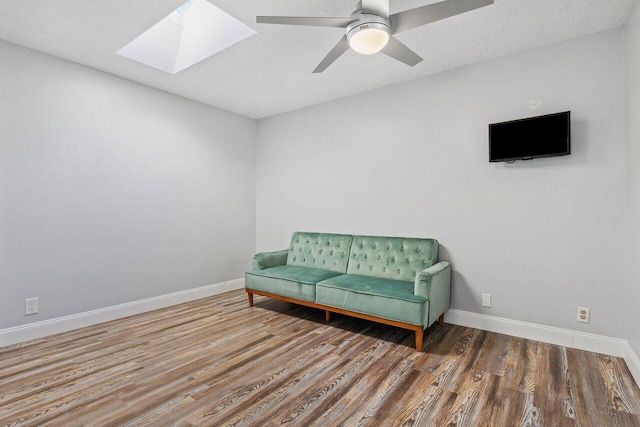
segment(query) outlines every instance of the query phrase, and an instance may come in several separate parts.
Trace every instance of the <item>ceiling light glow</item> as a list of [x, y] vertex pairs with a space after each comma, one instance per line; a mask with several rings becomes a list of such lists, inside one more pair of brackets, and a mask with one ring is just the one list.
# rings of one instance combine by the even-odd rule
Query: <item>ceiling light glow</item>
[[358, 53], [368, 55], [376, 53], [383, 49], [387, 44], [389, 40], [390, 34], [389, 28], [385, 25], [380, 23], [369, 23], [358, 26], [352, 29], [347, 35], [350, 47]]

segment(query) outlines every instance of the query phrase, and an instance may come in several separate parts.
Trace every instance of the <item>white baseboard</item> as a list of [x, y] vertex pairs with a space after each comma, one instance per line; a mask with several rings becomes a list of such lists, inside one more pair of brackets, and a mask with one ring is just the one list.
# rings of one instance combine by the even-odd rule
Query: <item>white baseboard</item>
[[627, 340], [576, 331], [526, 322], [453, 309], [449, 309], [445, 315], [447, 323], [470, 327], [508, 335], [584, 350], [620, 357], [624, 357], [627, 352], [626, 346]]
[[624, 358], [626, 363], [634, 378], [639, 387], [640, 385], [640, 358], [634, 351], [627, 341], [626, 345], [627, 353]]
[[170, 306], [244, 288], [244, 279], [233, 280], [168, 294], [76, 314], [24, 325], [0, 330], [0, 347], [6, 346], [59, 333], [97, 324]]
[[525, 322], [453, 309], [449, 309], [445, 314], [445, 321], [452, 324], [469, 327], [558, 345], [624, 358], [636, 382], [640, 387], [640, 360], [631, 347], [627, 340], [554, 327]]

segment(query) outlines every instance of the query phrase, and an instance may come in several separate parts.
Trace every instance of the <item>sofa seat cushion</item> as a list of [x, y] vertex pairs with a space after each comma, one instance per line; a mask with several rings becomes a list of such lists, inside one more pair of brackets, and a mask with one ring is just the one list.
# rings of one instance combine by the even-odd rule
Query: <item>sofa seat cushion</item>
[[313, 268], [283, 265], [261, 270], [253, 270], [245, 272], [245, 287], [249, 289], [261, 291], [277, 295], [308, 301], [315, 302], [316, 296], [316, 283], [342, 274], [338, 272]]
[[425, 297], [413, 294], [414, 283], [410, 282], [367, 276], [348, 274], [334, 277], [318, 283], [316, 287], [316, 302], [325, 305], [415, 325], [422, 325], [427, 308], [428, 301]]

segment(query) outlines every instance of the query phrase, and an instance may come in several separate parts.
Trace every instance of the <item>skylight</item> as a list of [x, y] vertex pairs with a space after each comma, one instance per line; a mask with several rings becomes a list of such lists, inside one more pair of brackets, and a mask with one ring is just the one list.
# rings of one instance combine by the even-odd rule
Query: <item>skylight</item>
[[255, 31], [225, 12], [205, 0], [189, 0], [184, 4], [118, 51], [117, 54], [171, 74], [175, 74], [253, 35]]

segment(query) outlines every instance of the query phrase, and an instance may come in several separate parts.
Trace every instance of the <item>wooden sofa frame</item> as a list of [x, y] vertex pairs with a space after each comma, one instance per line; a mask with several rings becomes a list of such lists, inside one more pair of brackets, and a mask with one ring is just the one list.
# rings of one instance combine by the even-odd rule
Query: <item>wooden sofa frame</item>
[[[344, 309], [327, 306], [313, 302], [296, 299], [277, 295], [255, 290], [246, 289], [249, 303], [249, 307], [254, 307], [253, 295], [259, 295], [287, 302], [310, 307], [319, 309], [325, 311], [325, 321], [330, 322], [330, 313], [337, 313], [393, 326], [414, 331], [415, 333], [415, 341], [416, 349], [419, 353], [423, 351], [423, 344], [424, 330], [421, 325], [415, 325], [407, 323], [395, 321], [375, 316], [360, 313]], [[439, 324], [443, 326], [444, 320], [444, 313], [438, 319]]]

